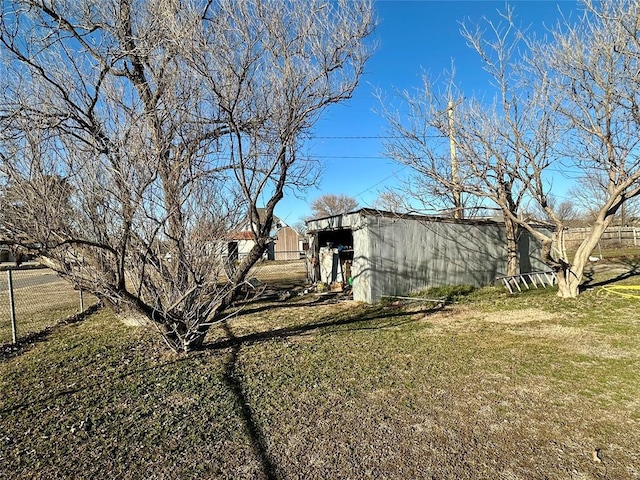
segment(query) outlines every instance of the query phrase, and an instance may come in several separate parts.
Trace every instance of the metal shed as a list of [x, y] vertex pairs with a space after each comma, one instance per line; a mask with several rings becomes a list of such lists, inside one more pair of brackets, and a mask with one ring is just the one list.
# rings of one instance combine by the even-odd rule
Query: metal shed
[[[399, 214], [365, 208], [354, 212], [308, 221], [307, 225], [311, 240], [310, 247], [313, 257], [315, 279], [330, 284], [336, 282], [352, 283], [354, 300], [375, 303], [385, 296], [404, 295], [434, 286], [451, 285], [464, 285], [482, 286], [492, 284], [497, 276], [506, 275], [506, 244], [503, 225], [498, 221], [471, 219], [459, 220], [447, 218]], [[540, 258], [540, 243], [523, 230], [519, 237], [520, 274], [547, 268]]]

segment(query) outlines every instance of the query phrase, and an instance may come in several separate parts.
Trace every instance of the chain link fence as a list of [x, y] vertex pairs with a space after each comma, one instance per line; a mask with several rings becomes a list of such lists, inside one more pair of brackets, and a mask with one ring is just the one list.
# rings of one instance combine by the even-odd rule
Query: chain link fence
[[[86, 309], [98, 301], [94, 296], [75, 290], [71, 283], [61, 278], [54, 271], [44, 268], [23, 270], [17, 269], [0, 271], [0, 345], [13, 343], [31, 334], [41, 332], [62, 320]], [[308, 263], [305, 258], [293, 260], [266, 260], [258, 262], [249, 273], [249, 278], [254, 278], [269, 286], [290, 288], [306, 284], [308, 277]]]
[[0, 271], [0, 344], [14, 343], [31, 334], [41, 332], [68, 317], [84, 310], [98, 301], [94, 296], [75, 290], [69, 282], [61, 278], [54, 272], [45, 268], [36, 269], [17, 269]]

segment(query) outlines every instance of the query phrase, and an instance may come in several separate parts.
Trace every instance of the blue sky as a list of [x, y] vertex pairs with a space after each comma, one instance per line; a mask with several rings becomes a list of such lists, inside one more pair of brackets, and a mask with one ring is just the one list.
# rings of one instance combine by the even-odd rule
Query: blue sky
[[[471, 0], [375, 0], [375, 7], [379, 22], [374, 38], [378, 46], [366, 68], [366, 72], [352, 99], [343, 104], [331, 107], [318, 123], [306, 150], [323, 164], [323, 174], [315, 189], [308, 190], [301, 199], [289, 191], [276, 209], [276, 213], [289, 224], [293, 224], [309, 213], [309, 203], [318, 196], [329, 193], [344, 194], [355, 197], [361, 206], [370, 206], [383, 188], [393, 187], [407, 171], [384, 156], [382, 139], [376, 137], [385, 136], [385, 123], [374, 111], [379, 104], [373, 93], [379, 88], [390, 100], [395, 90], [412, 89], [420, 86], [423, 71], [435, 78], [455, 62], [456, 77], [465, 92], [491, 92], [479, 59], [467, 46], [460, 34], [460, 22], [478, 23], [484, 17], [497, 19], [497, 10], [504, 10], [505, 1]], [[575, 16], [579, 11], [580, 5], [572, 0], [522, 0], [508, 2], [513, 7], [518, 21], [540, 32], [557, 21], [561, 12]], [[560, 197], [565, 193], [562, 189], [566, 182], [558, 182]]]

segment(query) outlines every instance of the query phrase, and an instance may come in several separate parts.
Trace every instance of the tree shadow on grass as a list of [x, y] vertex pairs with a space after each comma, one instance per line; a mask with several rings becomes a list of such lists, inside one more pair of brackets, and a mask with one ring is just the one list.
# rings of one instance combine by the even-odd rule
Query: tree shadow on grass
[[[269, 480], [278, 479], [276, 462], [269, 453], [265, 433], [256, 420], [250, 406], [244, 390], [237, 362], [242, 347], [277, 339], [281, 339], [313, 333], [323, 329], [330, 329], [335, 327], [352, 326], [347, 330], [377, 330], [396, 327], [413, 321], [412, 316], [418, 314], [430, 314], [442, 309], [444, 305], [439, 305], [422, 309], [408, 313], [402, 309], [393, 310], [387, 307], [374, 308], [363, 314], [349, 315], [343, 319], [325, 318], [317, 321], [295, 326], [237, 336], [233, 332], [228, 322], [224, 321], [222, 326], [227, 338], [204, 346], [204, 348], [215, 350], [232, 348], [232, 354], [225, 371], [225, 381], [235, 396], [252, 443], [252, 447], [256, 456], [260, 460], [264, 476]], [[273, 304], [257, 307], [248, 312], [244, 311], [243, 314], [256, 313], [275, 308], [310, 307], [320, 302], [315, 301], [297, 304]], [[381, 319], [386, 319], [384, 323], [375, 323]]]
[[[444, 308], [440, 305], [409, 312], [402, 309], [394, 309], [382, 307], [372, 309], [365, 313], [337, 319], [333, 316], [329, 319], [321, 319], [317, 321], [294, 326], [236, 336], [229, 336], [225, 339], [208, 344], [202, 348], [215, 350], [229, 348], [237, 345], [247, 346], [276, 339], [283, 339], [301, 335], [323, 329], [348, 325], [356, 326], [358, 323], [363, 325], [350, 330], [378, 330], [391, 327], [396, 327], [413, 321], [410, 316], [419, 314], [426, 315], [434, 313]], [[250, 313], [256, 313], [274, 308], [291, 307], [299, 308], [313, 306], [314, 304], [306, 304], [274, 306], [266, 306], [254, 309]], [[383, 324], [376, 324], [371, 322], [381, 319], [392, 320]], [[404, 321], [397, 321], [398, 318], [404, 318]], [[250, 312], [242, 312], [247, 314]]]
[[[378, 330], [396, 327], [413, 321], [412, 315], [433, 313], [443, 307], [426, 307], [408, 312], [401, 308], [379, 306], [367, 309], [363, 312], [360, 308], [353, 312], [343, 312], [340, 318], [330, 315], [300, 325], [235, 336], [227, 321], [221, 325], [226, 335], [224, 340], [205, 345], [206, 350], [218, 350], [222, 353], [231, 353], [224, 369], [223, 379], [237, 403], [241, 420], [245, 424], [252, 448], [260, 464], [264, 478], [270, 480], [279, 478], [277, 464], [269, 452], [267, 432], [264, 431], [251, 408], [244, 386], [238, 361], [243, 347], [276, 339], [283, 339], [307, 334], [312, 335], [320, 331], [346, 327], [346, 330]], [[48, 404], [59, 398], [95, 389], [105, 380], [98, 379], [69, 388], [65, 388], [39, 398], [13, 405], [0, 411], [2, 415], [42, 404]], [[282, 302], [259, 305], [241, 312], [241, 315], [256, 314], [270, 309], [312, 307], [318, 304], [336, 303], [337, 298], [329, 296], [301, 302]], [[112, 377], [111, 380], [122, 380], [131, 376], [139, 375], [166, 368], [172, 364], [189, 360], [190, 356], [182, 356], [171, 361], [159, 363], [148, 367], [133, 369]], [[46, 341], [55, 329], [50, 329], [33, 336], [15, 356], [36, 342]], [[65, 324], [79, 321], [85, 317], [69, 319], [54, 328], [58, 328]]]
[[637, 259], [631, 259], [627, 261], [620, 262], [620, 266], [627, 268], [627, 271], [620, 273], [614, 277], [597, 282], [592, 283], [594, 279], [594, 272], [585, 273], [585, 280], [580, 287], [580, 291], [581, 293], [588, 290], [609, 285], [640, 275], [640, 261]]
[[230, 361], [226, 365], [224, 376], [224, 380], [231, 391], [234, 395], [239, 405], [242, 418], [251, 439], [253, 451], [261, 463], [262, 469], [266, 479], [273, 480], [277, 479], [276, 472], [276, 466], [268, 451], [265, 438], [262, 430], [255, 420], [244, 392], [241, 377], [237, 371], [237, 362], [241, 347], [241, 342], [235, 342], [236, 338], [229, 326], [227, 321], [223, 321], [222, 327], [232, 345], [232, 353]]
[[289, 297], [283, 300], [275, 300], [265, 302], [263, 298], [260, 298], [260, 303], [256, 304], [255, 300], [248, 301], [245, 305], [241, 305], [240, 309], [237, 312], [237, 316], [243, 316], [281, 308], [296, 308], [309, 307], [315, 305], [327, 304], [327, 298], [318, 297], [309, 302], [303, 301], [296, 303], [291, 302]]

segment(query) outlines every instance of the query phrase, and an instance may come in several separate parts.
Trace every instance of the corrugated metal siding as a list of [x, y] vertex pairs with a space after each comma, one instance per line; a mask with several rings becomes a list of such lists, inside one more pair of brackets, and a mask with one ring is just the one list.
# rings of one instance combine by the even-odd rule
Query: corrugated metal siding
[[[504, 275], [506, 268], [506, 244], [503, 224], [490, 221], [465, 221], [457, 222], [450, 219], [437, 219], [415, 216], [396, 216], [364, 209], [360, 211], [307, 223], [311, 231], [334, 231], [346, 228], [352, 230], [354, 253], [352, 269], [354, 300], [375, 303], [383, 296], [404, 295], [434, 286], [464, 284], [479, 286], [492, 284], [497, 276]], [[540, 259], [540, 245], [525, 231], [520, 234], [519, 251], [522, 272], [548, 269]]]
[[359, 228], [363, 218], [361, 211], [350, 213], [308, 221], [307, 226], [308, 232], [314, 232], [320, 230], [349, 229], [354, 229]]
[[[492, 284], [496, 276], [504, 275], [506, 266], [506, 252], [503, 227], [498, 224], [478, 224], [434, 222], [378, 216], [367, 218], [369, 243], [368, 260], [368, 265], [361, 267], [363, 271], [369, 271], [366, 277], [370, 283], [354, 291], [354, 299], [369, 302], [376, 302], [383, 296], [404, 295], [433, 286], [464, 284], [479, 286]], [[533, 270], [544, 268], [535, 255], [528, 262]], [[531, 241], [527, 247], [530, 252], [538, 247], [537, 242]], [[370, 292], [363, 291], [369, 286]]]
[[374, 301], [371, 295], [372, 269], [372, 265], [375, 261], [371, 254], [371, 248], [370, 241], [371, 235], [366, 220], [363, 216], [357, 224], [358, 228], [353, 230], [354, 256], [352, 267], [353, 287], [353, 294], [355, 300], [373, 303]]

